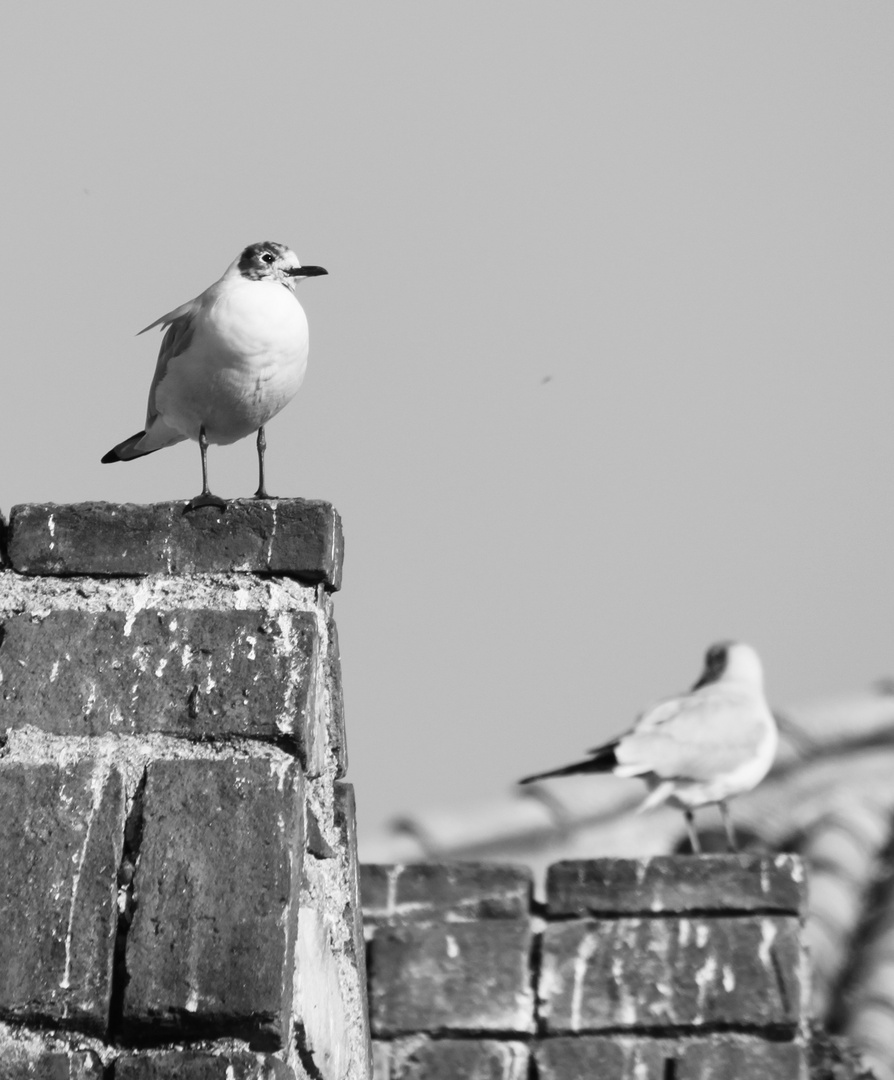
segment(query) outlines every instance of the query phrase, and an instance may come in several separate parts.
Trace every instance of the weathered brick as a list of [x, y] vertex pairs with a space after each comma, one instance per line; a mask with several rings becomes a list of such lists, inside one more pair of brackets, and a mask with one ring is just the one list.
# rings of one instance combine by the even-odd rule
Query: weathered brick
[[370, 945], [370, 1017], [374, 1036], [385, 1036], [416, 1032], [530, 1033], [534, 1028], [529, 966], [532, 935], [528, 920], [490, 920], [486, 921], [380, 927]]
[[329, 503], [297, 499], [268, 500], [234, 500], [223, 513], [208, 507], [184, 515], [184, 501], [146, 505], [101, 503], [55, 504], [26, 504], [13, 507], [10, 516], [8, 546], [11, 564], [18, 572], [40, 575], [94, 574], [98, 575], [191, 574], [235, 571], [284, 574], [336, 590], [341, 586], [343, 541], [340, 517]]
[[798, 938], [799, 924], [796, 917], [765, 916], [760, 917], [584, 920], [549, 924], [544, 930], [539, 992], [542, 1016], [550, 1032], [596, 1032], [606, 1029], [648, 1029], [716, 1024], [766, 1028], [777, 1033], [792, 1033], [800, 1019], [801, 984], [801, 956]]
[[547, 869], [546, 900], [548, 916], [713, 912], [773, 912], [798, 914], [802, 909], [806, 899], [805, 878], [802, 862], [794, 854], [760, 855], [743, 854], [682, 858], [675, 856], [661, 856], [648, 859], [626, 859], [610, 858], [558, 862]]
[[[356, 975], [356, 984], [360, 996], [364, 997], [367, 986], [366, 955], [357, 860], [356, 805], [353, 785], [337, 780], [334, 785], [334, 817], [338, 840], [338, 851], [347, 862], [346, 871], [349, 903], [343, 910], [343, 918], [348, 925], [343, 946], [345, 960]], [[361, 1029], [360, 1038], [369, 1053], [370, 1033], [368, 1011], [364, 1008], [355, 1021]]]
[[475, 1039], [432, 1039], [425, 1036], [414, 1036], [379, 1045], [375, 1080], [505, 1080], [526, 1080], [529, 1074], [530, 1054], [526, 1044], [515, 1040]]
[[425, 922], [436, 920], [519, 919], [529, 915], [532, 887], [532, 871], [526, 867], [488, 863], [458, 862], [402, 865], [361, 864], [361, 896], [365, 919], [406, 922]]
[[302, 1061], [312, 1061], [317, 1072], [324, 1077], [367, 1078], [372, 1070], [370, 1033], [366, 1001], [366, 955], [359, 902], [356, 866], [356, 828], [353, 786], [337, 781], [323, 793], [324, 781], [307, 783], [307, 818], [320, 818], [318, 853], [305, 858], [296, 944], [296, 975], [293, 1008], [296, 1024], [294, 1041]]
[[124, 840], [125, 798], [122, 781], [117, 769], [87, 758], [62, 764], [0, 760], [0, 867], [0, 1018], [20, 1020], [47, 1020], [100, 1033], [106, 1030], [109, 1014], [114, 943], [117, 924], [116, 877]]
[[114, 1075], [116, 1080], [198, 1080], [294, 1080], [294, 1073], [285, 1063], [269, 1055], [233, 1052], [216, 1054], [192, 1049], [180, 1051], [163, 1050], [124, 1054], [116, 1060]]
[[807, 1080], [804, 1048], [794, 1042], [774, 1042], [752, 1037], [722, 1034], [700, 1038], [649, 1038], [581, 1036], [548, 1038], [535, 1045], [534, 1052], [540, 1080], [576, 1080], [590, 1076], [615, 1080], [664, 1080], [671, 1075], [681, 1080]]
[[337, 762], [337, 777], [342, 778], [346, 774], [348, 766], [348, 758], [341, 663], [337, 629], [335, 620], [331, 618], [327, 622], [328, 644], [325, 662], [325, 678], [330, 701], [329, 740]]
[[315, 661], [319, 645], [314, 616], [307, 612], [283, 613], [273, 619], [264, 611], [224, 610], [173, 609], [135, 612], [58, 610], [36, 615], [22, 614], [9, 617], [0, 629], [0, 729], [30, 724], [53, 734], [97, 735], [110, 731], [120, 734], [168, 733], [195, 738], [212, 735], [274, 736], [287, 735], [306, 741], [304, 733], [313, 723]]
[[0, 1080], [102, 1080], [104, 1073], [102, 1063], [97, 1054], [89, 1050], [26, 1050], [22, 1048], [11, 1049], [0, 1044]]
[[[334, 816], [340, 851], [354, 853], [357, 849], [356, 822], [356, 805], [353, 785], [337, 780], [334, 786]], [[351, 925], [352, 949], [361, 978], [361, 984], [366, 986], [365, 950], [359, 880], [356, 860], [350, 859], [348, 867], [348, 885], [351, 895], [351, 909], [350, 913]]]
[[148, 1028], [173, 1027], [249, 1038], [253, 1049], [277, 1049], [286, 1033], [290, 1009], [301, 853], [303, 846], [301, 773], [288, 756], [270, 752], [263, 756], [155, 761], [148, 768], [143, 804], [142, 834], [134, 882], [136, 910], [127, 941], [126, 964], [129, 979], [124, 993], [123, 1023], [126, 1034], [138, 1038]]

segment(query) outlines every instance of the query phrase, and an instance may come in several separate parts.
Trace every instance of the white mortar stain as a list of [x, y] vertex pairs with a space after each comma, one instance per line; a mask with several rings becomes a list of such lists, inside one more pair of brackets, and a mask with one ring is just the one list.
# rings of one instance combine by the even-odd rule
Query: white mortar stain
[[[276, 789], [280, 794], [284, 791], [286, 782], [292, 762], [290, 758], [284, 758], [283, 760], [272, 765], [272, 771], [276, 781]], [[283, 832], [285, 828], [284, 820], [282, 821], [281, 826]]]
[[53, 662], [49, 678], [49, 682], [53, 683], [57, 680], [60, 668], [60, 663], [58, 659]]
[[709, 937], [709, 928], [705, 923], [701, 923], [696, 926], [696, 944], [699, 949], [703, 949], [707, 944]]
[[269, 539], [267, 550], [265, 558], [268, 568], [271, 563], [272, 555], [277, 527], [277, 501], [270, 502], [271, 516], [271, 521]]
[[678, 945], [682, 948], [686, 948], [691, 938], [691, 923], [689, 919], [683, 918], [679, 920], [678, 929]]
[[[580, 1030], [583, 999], [583, 987], [588, 965], [597, 948], [598, 938], [594, 932], [588, 932], [579, 943], [573, 964], [573, 979], [571, 1005], [571, 1028], [575, 1031]], [[617, 976], [613, 961], [613, 975]], [[618, 981], [619, 988], [623, 986], [622, 982]]]
[[724, 964], [722, 968], [722, 981], [724, 989], [727, 993], [731, 993], [734, 991], [736, 984], [735, 973], [730, 965]]
[[129, 637], [131, 633], [137, 614], [145, 607], [150, 598], [150, 587], [145, 581], [141, 581], [134, 590], [131, 599], [131, 608], [126, 617], [123, 630], [124, 637]]
[[317, 590], [317, 605], [314, 610], [319, 645], [313, 656], [313, 667], [310, 684], [313, 689], [309, 706], [313, 721], [314, 737], [312, 743], [313, 765], [317, 771], [323, 772], [326, 764], [325, 757], [327, 752], [331, 755], [327, 737], [331, 729], [332, 707], [325, 667], [330, 645], [327, 613], [325, 607], [325, 591], [322, 585]]
[[765, 970], [770, 970], [772, 963], [771, 950], [777, 935], [777, 928], [775, 924], [764, 918], [761, 922], [761, 942], [758, 948], [758, 957]]
[[[291, 662], [287, 664], [288, 672], [285, 681], [285, 692], [282, 710], [277, 714], [276, 721], [278, 730], [286, 735], [293, 730], [296, 690], [300, 665]], [[277, 615], [276, 620], [281, 636], [280, 654], [288, 660], [292, 657], [296, 649], [296, 643], [292, 618], [290, 613], [282, 612]]]
[[[65, 966], [62, 980], [59, 984], [61, 989], [68, 990], [71, 985], [72, 949], [73, 928], [79, 884], [95, 817], [101, 801], [106, 773], [99, 761], [92, 763], [90, 782], [91, 803], [87, 818], [83, 841], [80, 850], [73, 860], [76, 864], [72, 880], [69, 914], [65, 944]], [[63, 1015], [68, 1016], [68, 1001], [63, 1003]]]
[[448, 958], [455, 959], [460, 955], [460, 950], [457, 941], [453, 936], [448, 934], [446, 937], [446, 950]]
[[698, 995], [697, 999], [699, 1015], [695, 1022], [700, 1023], [704, 1022], [703, 1013], [706, 997], [716, 978], [718, 968], [717, 959], [709, 953], [704, 964], [695, 972], [695, 981], [698, 987]]
[[791, 865], [792, 879], [799, 884], [804, 882], [804, 863], [799, 859], [792, 859], [788, 856], [785, 855], [777, 857], [776, 866], [785, 865]]
[[386, 915], [394, 915], [397, 910], [397, 901], [396, 901], [398, 881], [404, 869], [403, 865], [397, 864], [389, 868], [387, 878], [386, 909]]

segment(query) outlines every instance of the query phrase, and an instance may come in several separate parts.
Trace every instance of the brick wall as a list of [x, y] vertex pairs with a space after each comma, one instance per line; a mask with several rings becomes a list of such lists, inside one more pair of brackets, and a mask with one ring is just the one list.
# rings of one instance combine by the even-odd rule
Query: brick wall
[[445, 1080], [461, 1076], [470, 1080], [575, 1080], [588, 1076], [625, 1080], [707, 1080], [711, 1078], [794, 1080], [807, 1075], [806, 1021], [807, 969], [801, 936], [805, 891], [801, 862], [791, 855], [565, 861], [549, 868], [544, 904], [533, 902], [530, 871], [517, 867], [473, 863], [362, 866], [361, 880], [368, 949], [369, 1002], [377, 1080]]
[[0, 538], [0, 1007], [0, 1077], [245, 1078], [368, 1080], [371, 1069], [352, 790], [344, 780], [346, 760], [339, 657], [331, 594], [341, 583], [342, 538], [339, 517], [327, 503], [285, 501], [232, 504], [224, 516], [209, 508], [183, 516], [182, 504], [17, 506]]

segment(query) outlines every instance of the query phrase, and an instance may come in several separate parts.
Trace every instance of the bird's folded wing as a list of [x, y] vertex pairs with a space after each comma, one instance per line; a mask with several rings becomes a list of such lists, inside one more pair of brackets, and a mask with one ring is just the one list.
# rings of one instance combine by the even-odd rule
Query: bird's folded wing
[[684, 710], [690, 707], [692, 699], [685, 695], [679, 695], [659, 701], [643, 711], [637, 719], [632, 730], [631, 734], [650, 730], [660, 726], [674, 719]]
[[674, 697], [659, 701], [642, 712], [633, 727], [623, 736], [617, 737], [609, 742], [587, 750], [587, 753], [596, 756], [603, 754], [607, 750], [613, 750], [622, 739], [628, 739], [635, 734], [648, 730], [665, 723], [677, 716], [686, 701], [686, 697]]
[[158, 415], [156, 404], [156, 391], [167, 372], [168, 366], [171, 360], [185, 351], [191, 342], [195, 328], [197, 308], [191, 305], [184, 305], [183, 314], [170, 313], [175, 317], [165, 316], [164, 320], [170, 320], [160, 348], [156, 368], [150, 388], [147, 412], [146, 426], [147, 430]]
[[656, 725], [638, 728], [619, 742], [616, 752], [619, 764], [615, 771], [617, 775], [641, 775], [649, 773], [663, 779], [687, 779], [697, 781], [710, 781], [745, 764], [756, 755], [768, 732], [768, 717], [761, 704], [735, 694], [722, 694], [716, 691], [706, 697], [677, 699], [675, 714]]

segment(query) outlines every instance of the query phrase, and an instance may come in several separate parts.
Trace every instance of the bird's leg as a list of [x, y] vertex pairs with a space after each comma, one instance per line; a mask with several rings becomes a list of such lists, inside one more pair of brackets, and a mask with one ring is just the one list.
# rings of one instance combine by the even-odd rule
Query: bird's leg
[[738, 847], [735, 834], [735, 830], [725, 802], [720, 801], [718, 805], [726, 834], [729, 853], [738, 853]]
[[270, 499], [275, 497], [267, 494], [265, 483], [265, 475], [264, 462], [266, 447], [266, 438], [264, 426], [259, 427], [257, 435], [257, 447], [259, 466], [259, 486], [257, 491], [254, 496], [255, 499]]
[[207, 456], [208, 442], [204, 425], [200, 426], [199, 443], [201, 455], [203, 485], [201, 494], [191, 499], [184, 509], [184, 513], [205, 506], [213, 506], [225, 511], [227, 503], [222, 499], [210, 493], [207, 477]]
[[694, 823], [694, 815], [692, 810], [688, 808], [684, 810], [684, 816], [692, 850], [694, 855], [701, 855], [702, 851]]

